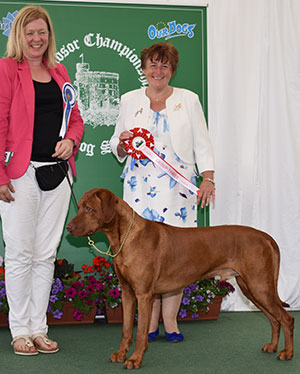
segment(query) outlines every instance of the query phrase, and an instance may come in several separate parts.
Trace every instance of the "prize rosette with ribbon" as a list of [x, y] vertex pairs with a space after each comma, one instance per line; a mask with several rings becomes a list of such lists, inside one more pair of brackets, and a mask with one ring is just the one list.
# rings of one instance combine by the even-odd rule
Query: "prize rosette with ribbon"
[[62, 96], [65, 103], [65, 107], [63, 115], [63, 119], [61, 128], [59, 136], [63, 139], [66, 133], [72, 109], [74, 107], [76, 100], [76, 93], [74, 87], [68, 82], [67, 82], [63, 85], [62, 92]]
[[141, 128], [134, 128], [129, 131], [133, 134], [133, 137], [123, 142], [127, 153], [131, 156], [136, 159], [142, 159], [146, 158], [146, 156], [143, 152], [144, 147], [147, 147], [152, 150], [154, 149], [154, 142], [153, 135], [147, 129]]
[[197, 195], [199, 191], [199, 188], [193, 184], [166, 161], [160, 157], [157, 153], [153, 151], [154, 147], [154, 140], [153, 136], [150, 131], [144, 128], [134, 128], [129, 131], [134, 135], [124, 142], [125, 149], [128, 155], [138, 160], [146, 158], [150, 159], [154, 164], [158, 166], [170, 176], [175, 180]]

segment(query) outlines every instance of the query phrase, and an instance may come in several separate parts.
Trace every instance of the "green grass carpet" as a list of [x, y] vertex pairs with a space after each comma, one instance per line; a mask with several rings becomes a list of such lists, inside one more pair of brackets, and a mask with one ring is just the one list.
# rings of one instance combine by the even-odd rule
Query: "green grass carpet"
[[[183, 343], [168, 343], [165, 339], [162, 326], [160, 326], [161, 333], [156, 341], [150, 343], [139, 372], [143, 374], [153, 373], [192, 374], [279, 374], [300, 374], [300, 335], [298, 329], [298, 325], [300, 321], [300, 312], [291, 312], [295, 318], [295, 355], [293, 360], [282, 362], [278, 360], [276, 354], [266, 354], [261, 351], [262, 346], [270, 340], [271, 330], [268, 320], [261, 312], [236, 312], [228, 313], [222, 312], [217, 321], [202, 321], [180, 322], [180, 328], [185, 337]], [[10, 342], [10, 334], [8, 328], [0, 327], [0, 366], [1, 374], [36, 374], [40, 373], [53, 374], [75, 374], [79, 373], [94, 374], [123, 373], [123, 365], [109, 362], [110, 354], [118, 349], [121, 336], [121, 325], [109, 325], [102, 321], [96, 321], [94, 325], [62, 326], [51, 326], [49, 330], [49, 336], [59, 342], [61, 351], [51, 355], [41, 354], [37, 356], [25, 357], [14, 355]], [[283, 349], [283, 332], [281, 332], [279, 350]], [[134, 350], [132, 346], [130, 353]]]

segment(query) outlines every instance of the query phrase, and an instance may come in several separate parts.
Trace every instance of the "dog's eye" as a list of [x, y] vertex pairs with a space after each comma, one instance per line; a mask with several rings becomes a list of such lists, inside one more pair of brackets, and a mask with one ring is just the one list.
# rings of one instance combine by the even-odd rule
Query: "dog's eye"
[[86, 212], [90, 213], [93, 212], [93, 209], [87, 206], [85, 208]]

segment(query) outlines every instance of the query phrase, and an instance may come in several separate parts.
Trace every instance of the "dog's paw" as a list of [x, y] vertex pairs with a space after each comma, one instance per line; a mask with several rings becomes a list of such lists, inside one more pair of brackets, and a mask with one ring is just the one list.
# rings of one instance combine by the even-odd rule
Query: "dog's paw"
[[124, 368], [127, 369], [137, 369], [141, 367], [142, 361], [142, 360], [135, 359], [131, 359], [131, 358], [127, 360], [124, 364]]
[[281, 350], [283, 351], [280, 351], [277, 357], [280, 360], [291, 360], [293, 356], [293, 351]]
[[278, 345], [276, 344], [268, 343], [264, 345], [262, 349], [262, 351], [268, 353], [272, 353], [277, 352]]
[[126, 353], [122, 352], [115, 352], [110, 355], [110, 362], [116, 362], [121, 363], [125, 361], [126, 359]]

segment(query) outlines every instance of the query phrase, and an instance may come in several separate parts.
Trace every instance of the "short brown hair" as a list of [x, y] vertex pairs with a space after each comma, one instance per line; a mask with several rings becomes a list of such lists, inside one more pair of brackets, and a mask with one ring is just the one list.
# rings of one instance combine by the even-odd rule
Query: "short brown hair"
[[16, 17], [13, 22], [6, 48], [6, 54], [7, 56], [16, 60], [21, 63], [24, 59], [22, 44], [24, 37], [24, 29], [27, 24], [38, 19], [41, 19], [45, 21], [47, 25], [49, 34], [49, 42], [48, 47], [44, 55], [50, 68], [56, 68], [56, 49], [54, 32], [52, 23], [49, 15], [46, 10], [41, 7], [37, 6], [31, 6], [31, 5], [23, 8], [18, 12]]
[[171, 66], [173, 75], [176, 71], [178, 62], [178, 52], [177, 50], [172, 44], [163, 42], [159, 42], [141, 51], [141, 66], [143, 70], [146, 66], [146, 62], [149, 58], [151, 61], [155, 60], [163, 62], [169, 62]]

